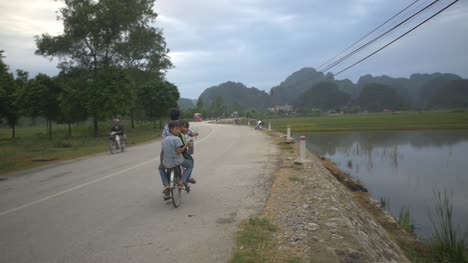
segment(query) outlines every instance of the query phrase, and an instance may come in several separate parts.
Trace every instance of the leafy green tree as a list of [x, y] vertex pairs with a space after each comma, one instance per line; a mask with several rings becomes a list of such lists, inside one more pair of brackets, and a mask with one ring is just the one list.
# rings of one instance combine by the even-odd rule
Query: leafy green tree
[[16, 137], [15, 136], [15, 127], [18, 121], [20, 114], [18, 103], [19, 92], [18, 87], [14, 79], [12, 74], [8, 72], [8, 67], [3, 61], [4, 56], [2, 50], [0, 50], [0, 119], [5, 118], [8, 124], [12, 130], [12, 138]]
[[[95, 137], [98, 133], [98, 119], [116, 113], [116, 111], [127, 112], [132, 105], [122, 96], [128, 93], [121, 90], [124, 81], [119, 69], [126, 69], [135, 68], [161, 75], [172, 66], [167, 56], [168, 51], [161, 30], [151, 27], [150, 24], [156, 19], [157, 15], [153, 10], [154, 0], [64, 0], [65, 5], [60, 11], [60, 18], [63, 22], [64, 28], [63, 34], [56, 36], [45, 34], [36, 37], [37, 50], [35, 54], [51, 57], [58, 57], [60, 61], [59, 66], [62, 70], [82, 69], [88, 72], [86, 93], [88, 94], [87, 109], [93, 118]], [[118, 89], [113, 89], [106, 81], [111, 80], [113, 75], [118, 78]], [[127, 85], [125, 89], [131, 89], [132, 85]], [[136, 93], [135, 89], [129, 93]], [[109, 102], [116, 103], [111, 106]]]
[[175, 85], [167, 81], [158, 79], [154, 79], [142, 87], [139, 91], [138, 97], [141, 102], [144, 109], [147, 117], [154, 121], [159, 118], [160, 122], [160, 127], [162, 127], [162, 123], [161, 119], [167, 115], [167, 111], [171, 108], [177, 107], [177, 102], [180, 97], [180, 93]]
[[94, 120], [103, 119], [112, 115], [112, 116], [123, 115], [128, 112], [135, 95], [134, 90], [129, 88], [131, 84], [124, 71], [118, 68], [112, 67], [108, 67], [104, 70], [101, 70], [95, 82], [89, 83], [91, 85], [86, 89], [85, 98], [85, 106], [88, 112], [92, 113]]
[[60, 109], [59, 104], [58, 97], [60, 93], [60, 88], [54, 80], [54, 79], [44, 74], [39, 74], [29, 82], [27, 88], [23, 91], [21, 99], [25, 108], [25, 112], [33, 113], [34, 115], [37, 114], [46, 118], [47, 122], [47, 129], [49, 138], [52, 138], [52, 122], [58, 120], [60, 113]]
[[60, 114], [57, 121], [60, 123], [64, 123], [68, 124], [68, 136], [71, 137], [72, 136], [71, 129], [71, 124], [77, 122], [86, 120], [88, 115], [87, 110], [84, 104], [85, 100], [86, 80], [85, 78], [86, 74], [83, 74], [83, 71], [78, 70], [66, 73], [62, 71], [57, 77], [56, 81], [60, 88], [61, 92], [58, 99], [60, 108]]
[[225, 113], [227, 108], [225, 104], [224, 99], [222, 96], [217, 96], [214, 101], [212, 105], [210, 110], [215, 116], [220, 117]]

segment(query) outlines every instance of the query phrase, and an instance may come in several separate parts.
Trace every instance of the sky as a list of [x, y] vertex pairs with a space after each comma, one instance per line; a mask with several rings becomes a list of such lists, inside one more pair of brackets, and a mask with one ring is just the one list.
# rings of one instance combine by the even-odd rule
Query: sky
[[[249, 87], [254, 87], [269, 92], [271, 88], [278, 85], [294, 72], [306, 67], [320, 68], [322, 64], [337, 55], [363, 36], [415, 1], [411, 0], [288, 0], [157, 0], [154, 7], [158, 17], [153, 25], [162, 29], [174, 67], [167, 72], [167, 79], [178, 86], [182, 98], [196, 99], [207, 88], [229, 81], [240, 82]], [[356, 83], [360, 76], [371, 74], [375, 76], [408, 77], [414, 73], [454, 73], [468, 79], [468, 1], [461, 0], [439, 15], [380, 52], [352, 68], [336, 76], [337, 79], [349, 79]], [[12, 71], [21, 69], [29, 72], [31, 77], [39, 73], [54, 75], [58, 74], [57, 59], [50, 60], [33, 54], [36, 48], [33, 36], [45, 33], [56, 35], [63, 33], [62, 22], [56, 19], [56, 12], [63, 3], [51, 0], [0, 0], [0, 50], [4, 50], [5, 61]], [[383, 46], [453, 1], [441, 0], [430, 9], [393, 31], [336, 67], [324, 72], [336, 73]], [[404, 13], [375, 32], [367, 41], [391, 28], [432, 1], [419, 0]], [[347, 51], [351, 51], [367, 42], [361, 42]]]

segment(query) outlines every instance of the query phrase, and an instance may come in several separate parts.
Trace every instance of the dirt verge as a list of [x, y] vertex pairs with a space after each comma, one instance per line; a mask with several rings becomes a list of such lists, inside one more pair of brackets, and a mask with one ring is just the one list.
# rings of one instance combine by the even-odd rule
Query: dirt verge
[[400, 244], [407, 242], [416, 242], [415, 237], [402, 230], [397, 222], [371, 198], [364, 188], [341, 172], [330, 162], [308, 153], [305, 161], [297, 161], [297, 145], [287, 144], [278, 134], [272, 133], [275, 141], [281, 150], [279, 166], [275, 173], [270, 195], [262, 216], [278, 228], [273, 234], [276, 241], [275, 253], [300, 257], [302, 262], [410, 262], [396, 241]]

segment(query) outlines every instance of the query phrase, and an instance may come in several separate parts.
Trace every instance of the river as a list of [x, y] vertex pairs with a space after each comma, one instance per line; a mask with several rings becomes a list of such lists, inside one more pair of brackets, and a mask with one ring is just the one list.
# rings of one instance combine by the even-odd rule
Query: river
[[402, 208], [408, 208], [410, 212], [411, 222], [414, 226], [416, 234], [422, 237], [429, 237], [432, 232], [429, 211], [434, 209], [435, 192], [448, 191], [452, 198], [454, 223], [464, 229], [468, 228], [468, 131], [393, 131], [391, 132], [361, 132], [339, 133], [317, 133], [305, 134], [307, 141], [307, 148], [311, 151], [332, 160], [340, 169], [363, 182], [373, 197], [378, 200], [384, 199], [387, 203], [387, 208], [397, 219]]

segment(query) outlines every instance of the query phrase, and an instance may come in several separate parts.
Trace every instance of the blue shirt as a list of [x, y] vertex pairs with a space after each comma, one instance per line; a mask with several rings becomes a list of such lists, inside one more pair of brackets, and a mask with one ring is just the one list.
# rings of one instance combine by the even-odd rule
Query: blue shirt
[[182, 146], [183, 146], [183, 144], [182, 140], [178, 137], [171, 134], [165, 138], [162, 143], [163, 157], [163, 166], [167, 168], [171, 168], [180, 165], [184, 160], [184, 158], [182, 154], [177, 153], [176, 149]]

